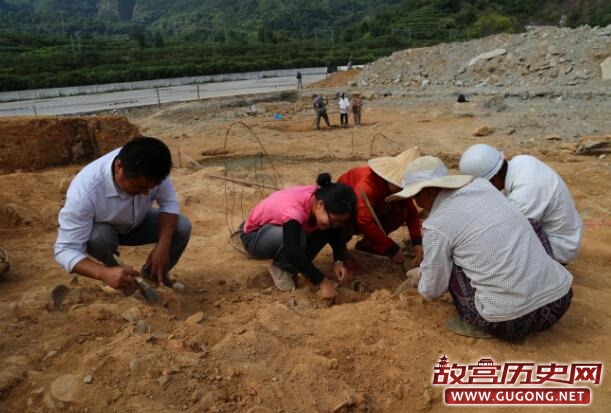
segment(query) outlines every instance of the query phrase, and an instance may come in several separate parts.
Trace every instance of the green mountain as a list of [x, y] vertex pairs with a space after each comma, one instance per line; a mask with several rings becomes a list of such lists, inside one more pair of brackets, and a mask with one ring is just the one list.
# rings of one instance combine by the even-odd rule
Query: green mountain
[[59, 35], [78, 33], [100, 36], [128, 34], [136, 29], [158, 33], [164, 37], [175, 37], [190, 40], [231, 41], [248, 41], [273, 34], [278, 38], [290, 38], [305, 39], [315, 37], [318, 33], [341, 33], [347, 30], [352, 39], [363, 25], [377, 27], [379, 32], [385, 29], [423, 31], [439, 29], [466, 29], [482, 15], [491, 14], [506, 16], [518, 24], [558, 24], [564, 13], [565, 24], [571, 26], [582, 24], [606, 25], [611, 23], [611, 2], [607, 0], [480, 0], [476, 1], [452, 0], [199, 0], [0, 0], [0, 31], [37, 34]]
[[165, 37], [174, 37], [206, 39], [226, 38], [243, 39], [256, 36], [260, 30], [278, 31], [290, 37], [303, 38], [314, 35], [314, 31], [333, 27], [339, 30], [343, 27], [395, 4], [402, 0], [211, 0], [203, 1], [185, 0], [0, 0], [0, 25], [5, 31], [44, 34], [86, 33], [96, 35], [108, 35], [127, 34], [135, 27], [158, 32]]
[[611, 24], [611, 0], [251, 0], [0, 0], [0, 91], [140, 80], [230, 72], [346, 64], [350, 58], [354, 64], [367, 63], [398, 50], [472, 38], [503, 32], [520, 33], [527, 24], [544, 24], [574, 26], [585, 24], [601, 26]]

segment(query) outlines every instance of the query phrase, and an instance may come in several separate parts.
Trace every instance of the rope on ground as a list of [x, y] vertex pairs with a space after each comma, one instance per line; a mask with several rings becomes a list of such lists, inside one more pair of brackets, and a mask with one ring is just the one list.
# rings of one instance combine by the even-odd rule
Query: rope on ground
[[[228, 159], [224, 159], [224, 172], [222, 177], [214, 177], [217, 179], [223, 179], [224, 183], [225, 199], [225, 218], [227, 227], [229, 231], [229, 243], [235, 249], [243, 253], [246, 253], [242, 246], [238, 236], [239, 234], [239, 226], [244, 220], [246, 216], [244, 206], [244, 188], [248, 186], [257, 188], [261, 200], [266, 196], [266, 189], [278, 190], [282, 185], [280, 175], [277, 170], [271, 157], [268, 153], [260, 139], [252, 129], [251, 127], [242, 122], [232, 122], [226, 130], [223, 148], [224, 153], [228, 153], [228, 145], [231, 132], [234, 126], [242, 126], [248, 131], [259, 147], [260, 151], [254, 162], [254, 182], [250, 182], [234, 177], [229, 164], [232, 160]], [[268, 175], [263, 172], [266, 165], [271, 169], [271, 183], [266, 183], [265, 179]], [[239, 208], [241, 218], [239, 223], [234, 222], [234, 218]]]
[[[250, 126], [238, 121], [230, 124], [226, 131], [223, 147], [223, 153], [228, 153], [229, 138], [234, 126], [241, 126], [245, 128], [260, 148], [260, 152], [254, 161], [254, 182], [234, 177], [230, 166], [231, 158], [224, 159], [224, 171], [223, 176], [208, 175], [208, 178], [224, 180], [225, 202], [225, 219], [229, 234], [229, 242], [232, 247], [243, 254], [248, 255], [239, 238], [240, 231], [239, 226], [244, 220], [246, 216], [244, 205], [244, 187], [251, 187], [257, 188], [261, 200], [267, 196], [266, 190], [279, 190], [283, 185], [279, 174], [272, 159], [260, 139]], [[376, 133], [371, 139], [370, 152], [370, 158], [374, 156], [374, 146], [378, 137], [395, 146], [399, 151], [404, 149], [402, 144], [380, 133]], [[271, 170], [271, 183], [266, 183], [264, 169], [267, 165]], [[192, 165], [199, 166], [196, 161], [186, 158]], [[234, 221], [239, 208], [240, 222]], [[354, 136], [352, 136], [352, 151], [354, 151]]]
[[370, 147], [370, 158], [374, 158], [374, 146], [377, 137], [380, 137], [386, 140], [387, 142], [392, 144], [396, 146], [400, 151], [404, 150], [404, 145], [403, 145], [398, 142], [394, 140], [389, 138], [383, 134], [381, 133], [376, 133], [372, 138], [371, 144]]

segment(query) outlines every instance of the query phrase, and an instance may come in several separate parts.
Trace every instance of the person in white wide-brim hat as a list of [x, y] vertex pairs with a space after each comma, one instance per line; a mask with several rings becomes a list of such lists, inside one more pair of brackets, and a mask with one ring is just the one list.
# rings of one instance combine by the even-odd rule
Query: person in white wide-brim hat
[[466, 175], [449, 175], [446, 167], [439, 158], [424, 155], [407, 165], [402, 184], [405, 189], [387, 198], [393, 200], [412, 197], [418, 205], [429, 212], [429, 216], [423, 223], [423, 238], [424, 258], [419, 268], [408, 271], [408, 280], [424, 297], [437, 298], [449, 290], [460, 318], [445, 322], [449, 329], [460, 334], [482, 337], [490, 335], [505, 339], [518, 339], [534, 331], [543, 331], [555, 324], [569, 308], [572, 296], [572, 276], [564, 267], [550, 256], [551, 248], [539, 224], [534, 226], [491, 185], [486, 180]]

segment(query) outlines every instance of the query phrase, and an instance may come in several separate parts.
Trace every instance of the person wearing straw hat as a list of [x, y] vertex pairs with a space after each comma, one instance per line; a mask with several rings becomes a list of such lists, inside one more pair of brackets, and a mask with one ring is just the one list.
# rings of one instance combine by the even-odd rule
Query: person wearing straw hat
[[460, 318], [446, 321], [446, 326], [453, 332], [478, 337], [489, 335], [509, 340], [518, 339], [532, 332], [546, 330], [556, 323], [569, 308], [572, 297], [572, 275], [549, 254], [551, 250], [540, 225], [533, 225], [486, 180], [468, 175], [450, 175], [440, 158], [425, 156], [412, 161], [407, 167], [402, 182], [404, 190], [390, 196], [389, 200], [413, 198], [418, 205], [429, 212], [429, 216], [423, 223], [423, 237], [424, 257], [420, 267], [408, 271], [408, 280], [424, 297], [437, 298], [449, 290]]
[[504, 159], [503, 152], [491, 146], [484, 144], [474, 144], [463, 153], [459, 165], [461, 172], [469, 174], [488, 180], [499, 190], [504, 191], [508, 200], [518, 207], [527, 218], [536, 220], [540, 222], [548, 237], [555, 257], [558, 261], [565, 264], [574, 260], [579, 253], [583, 232], [583, 223], [576, 208], [570, 191], [560, 176], [550, 167], [536, 158], [528, 155], [517, 155], [508, 161]]
[[421, 225], [416, 204], [410, 199], [406, 199], [399, 202], [386, 203], [386, 198], [402, 189], [401, 181], [406, 165], [421, 155], [419, 147], [413, 147], [393, 157], [383, 157], [370, 159], [367, 166], [353, 168], [339, 177], [338, 182], [343, 183], [352, 187], [357, 197], [356, 219], [355, 227], [349, 232], [349, 236], [356, 234], [362, 234], [363, 238], [357, 242], [354, 248], [354, 252], [390, 258], [395, 264], [403, 264], [405, 258], [399, 245], [387, 235], [403, 225], [407, 225], [415, 257], [415, 265], [419, 265], [423, 257]]

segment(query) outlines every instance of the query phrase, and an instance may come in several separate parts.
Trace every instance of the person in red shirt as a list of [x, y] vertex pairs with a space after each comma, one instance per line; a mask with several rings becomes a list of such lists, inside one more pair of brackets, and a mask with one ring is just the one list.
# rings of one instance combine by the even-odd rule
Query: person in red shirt
[[399, 245], [387, 235], [406, 223], [409, 232], [415, 256], [415, 265], [419, 265], [423, 257], [421, 224], [416, 205], [411, 198], [395, 202], [387, 202], [386, 198], [402, 189], [401, 183], [405, 169], [409, 162], [421, 156], [420, 150], [415, 146], [393, 157], [374, 158], [369, 161], [367, 166], [353, 168], [339, 177], [337, 182], [348, 185], [353, 188], [357, 198], [357, 203], [354, 233], [350, 235], [362, 234], [363, 238], [356, 243], [354, 252], [360, 252], [387, 257], [397, 264], [403, 264], [405, 258]]

